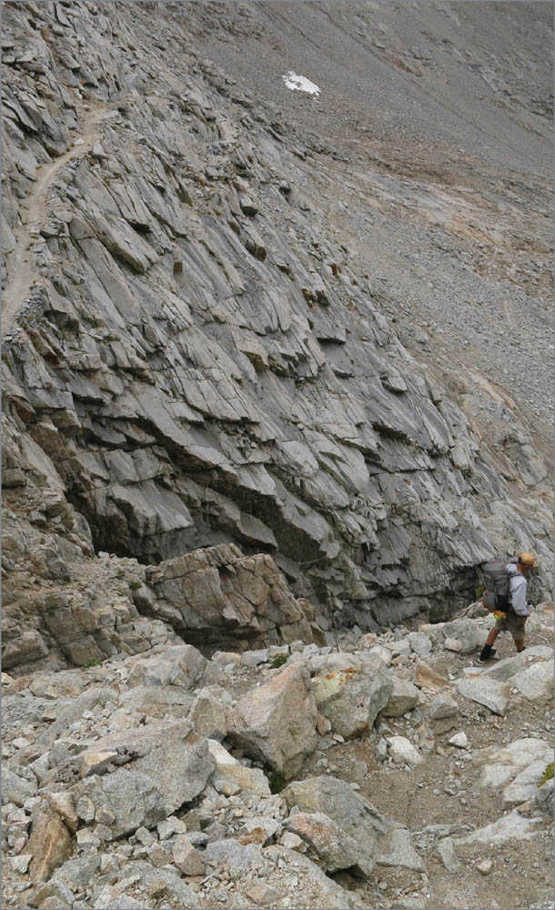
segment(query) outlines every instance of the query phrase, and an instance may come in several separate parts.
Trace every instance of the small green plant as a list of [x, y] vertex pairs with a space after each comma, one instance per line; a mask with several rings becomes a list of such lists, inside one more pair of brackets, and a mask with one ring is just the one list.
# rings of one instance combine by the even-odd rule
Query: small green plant
[[93, 667], [98, 666], [101, 664], [101, 660], [97, 658], [93, 658], [84, 664], [84, 668], [89, 668]]
[[131, 591], [136, 591], [141, 588], [142, 584], [140, 581], [134, 580], [130, 582], [129, 583], [129, 587]]
[[550, 762], [546, 767], [540, 779], [537, 784], [538, 788], [542, 786], [549, 780], [554, 778], [554, 762]]
[[272, 668], [278, 668], [284, 664], [288, 659], [288, 655], [280, 654], [273, 658], [271, 662]]
[[282, 773], [276, 770], [269, 771], [268, 778], [269, 784], [272, 794], [276, 794], [282, 791], [286, 785], [287, 782], [285, 778]]

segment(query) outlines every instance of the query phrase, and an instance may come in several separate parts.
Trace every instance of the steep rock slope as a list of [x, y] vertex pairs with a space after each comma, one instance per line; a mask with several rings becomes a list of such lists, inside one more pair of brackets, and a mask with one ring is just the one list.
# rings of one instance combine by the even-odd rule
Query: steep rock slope
[[[468, 600], [474, 586], [474, 566], [501, 548], [533, 545], [547, 555], [549, 525], [540, 487], [547, 473], [528, 432], [502, 403], [498, 419], [512, 426], [511, 451], [497, 452], [476, 434], [460, 404], [397, 336], [370, 287], [368, 273], [331, 226], [331, 214], [318, 196], [319, 181], [337, 181], [341, 163], [300, 131], [283, 124], [270, 103], [255, 98], [195, 48], [219, 7], [191, 7], [187, 20], [172, 4], [113, 4], [110, 11], [85, 3], [6, 4], [3, 15], [5, 95], [4, 247], [7, 255], [3, 303], [5, 424], [4, 471], [8, 524], [8, 603], [18, 601], [18, 584], [33, 557], [36, 577], [71, 585], [73, 568], [56, 579], [56, 558], [75, 564], [99, 549], [153, 564], [203, 546], [235, 541], [245, 553], [271, 553], [299, 594], [308, 595], [319, 608], [320, 625], [357, 623], [368, 629], [428, 610], [437, 619]], [[351, 206], [363, 213], [365, 199]]]

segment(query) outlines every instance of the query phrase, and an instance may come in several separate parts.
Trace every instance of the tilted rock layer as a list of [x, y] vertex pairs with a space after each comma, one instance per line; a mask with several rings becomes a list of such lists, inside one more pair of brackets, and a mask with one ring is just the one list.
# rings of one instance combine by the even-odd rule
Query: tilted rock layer
[[[424, 610], [443, 618], [473, 595], [474, 567], [500, 548], [533, 546], [547, 554], [548, 523], [539, 500], [533, 509], [516, 507], [492, 451], [474, 434], [462, 410], [401, 344], [340, 242], [328, 230], [306, 177], [306, 162], [324, 170], [327, 163], [297, 136], [285, 135], [272, 111], [243, 91], [212, 62], [197, 55], [192, 38], [196, 21], [209, 13], [192, 6], [187, 20], [168, 5], [114, 3], [109, 10], [86, 2], [5, 4], [3, 15], [5, 88], [4, 239], [7, 269], [3, 309], [5, 422], [4, 471], [8, 512], [8, 570], [24, 572], [32, 558], [50, 587], [62, 587], [73, 580], [63, 566], [102, 550], [150, 564], [181, 558], [192, 549], [234, 542], [247, 554], [269, 553], [300, 595], [310, 598], [322, 628], [349, 623], [372, 629]], [[100, 660], [123, 640], [112, 610], [103, 643], [94, 635], [85, 654], [71, 639], [76, 610], [87, 611], [91, 604], [57, 603], [62, 612], [52, 619], [42, 602], [34, 611], [19, 603], [15, 625], [26, 611], [34, 615], [23, 650], [8, 666], [45, 657], [44, 628], [61, 642], [68, 661]], [[529, 487], [546, 474], [525, 433], [513, 444]], [[8, 604], [18, 600], [18, 584], [7, 588]], [[126, 599], [127, 622], [138, 621]], [[288, 623], [306, 622], [294, 609]]]

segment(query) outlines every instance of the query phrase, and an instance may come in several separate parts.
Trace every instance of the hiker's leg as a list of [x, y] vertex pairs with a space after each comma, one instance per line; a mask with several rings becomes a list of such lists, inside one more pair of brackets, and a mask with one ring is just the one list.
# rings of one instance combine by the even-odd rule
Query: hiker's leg
[[481, 661], [485, 661], [493, 657], [496, 652], [492, 646], [495, 641], [500, 630], [495, 627], [491, 629], [486, 641], [480, 653], [479, 658]]
[[518, 617], [515, 624], [515, 627], [513, 631], [513, 638], [517, 652], [523, 651], [525, 647], [525, 627], [526, 617]]
[[490, 631], [486, 640], [485, 644], [491, 647], [494, 643], [498, 635], [500, 630], [494, 626]]

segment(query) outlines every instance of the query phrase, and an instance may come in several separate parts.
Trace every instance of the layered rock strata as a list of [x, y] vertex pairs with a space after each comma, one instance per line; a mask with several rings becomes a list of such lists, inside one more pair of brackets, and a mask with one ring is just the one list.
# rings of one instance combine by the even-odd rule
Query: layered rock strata
[[[306, 166], [324, 167], [300, 137], [284, 140], [270, 113], [192, 49], [188, 23], [155, 5], [114, 4], [112, 17], [92, 4], [25, 3], [4, 8], [5, 85], [4, 242], [7, 270], [4, 298], [5, 475], [8, 507], [57, 494], [59, 515], [26, 515], [33, 537], [57, 516], [67, 524], [58, 531], [83, 553], [106, 551], [148, 564], [179, 558], [193, 549], [234, 541], [247, 554], [271, 554], [297, 594], [309, 596], [323, 624], [354, 624], [371, 629], [423, 611], [438, 619], [469, 600], [475, 582], [474, 567], [500, 548], [534, 546], [547, 554], [548, 521], [541, 507], [517, 508], [492, 452], [476, 437], [461, 409], [402, 346], [340, 242], [332, 237], [315, 196], [308, 205]], [[517, 449], [529, 485], [539, 481], [545, 472], [524, 433]], [[29, 659], [43, 652], [35, 633], [26, 646]], [[31, 559], [30, 541], [18, 536], [19, 557]], [[152, 39], [151, 16], [156, 15], [156, 39]]]

